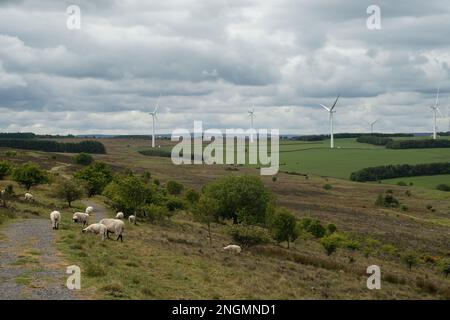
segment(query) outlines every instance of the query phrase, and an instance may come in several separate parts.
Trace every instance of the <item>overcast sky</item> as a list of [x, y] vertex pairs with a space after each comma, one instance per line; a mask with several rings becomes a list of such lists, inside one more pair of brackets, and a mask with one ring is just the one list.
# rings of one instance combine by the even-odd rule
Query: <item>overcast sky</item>
[[[193, 128], [193, 120], [203, 120], [205, 128], [245, 128], [249, 126], [248, 108], [255, 107], [255, 127], [280, 129], [281, 133], [298, 133], [307, 134], [328, 132], [328, 115], [317, 103], [332, 104], [338, 93], [342, 96], [336, 108], [335, 127], [337, 132], [361, 132], [370, 130], [366, 122], [380, 119], [375, 130], [386, 132], [430, 132], [432, 128], [432, 114], [429, 107], [434, 104], [437, 87], [441, 87], [441, 111], [447, 117], [450, 92], [450, 2], [440, 0], [377, 1], [299, 0], [205, 0], [201, 1], [185, 0], [144, 1], [130, 0], [21, 0], [0, 1], [0, 131], [31, 131], [37, 133], [68, 134], [104, 133], [119, 134], [146, 134], [151, 132], [151, 112], [160, 94], [158, 132], [170, 133], [174, 128]], [[368, 6], [373, 4], [381, 7], [381, 30], [369, 30], [366, 25]], [[69, 30], [66, 25], [68, 17], [66, 10], [71, 3], [81, 8], [81, 30]], [[439, 130], [448, 130], [448, 119], [439, 119]]]

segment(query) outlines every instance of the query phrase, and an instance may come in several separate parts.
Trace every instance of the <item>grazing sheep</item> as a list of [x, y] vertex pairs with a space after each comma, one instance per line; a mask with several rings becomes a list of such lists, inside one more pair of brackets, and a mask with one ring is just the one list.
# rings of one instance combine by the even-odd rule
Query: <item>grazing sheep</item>
[[135, 223], [136, 219], [137, 218], [133, 215], [130, 215], [128, 218], [129, 222], [131, 223]]
[[0, 191], [0, 196], [2, 196], [2, 197], [6, 194], [6, 190], [4, 189]]
[[89, 214], [89, 215], [93, 213], [94, 212], [94, 208], [92, 206], [88, 206], [85, 211], [85, 213]]
[[34, 200], [34, 198], [32, 194], [30, 193], [25, 193], [24, 197], [26, 201], [30, 201], [30, 202]]
[[123, 212], [118, 212], [116, 215], [116, 219], [123, 219], [124, 217], [124, 216]]
[[50, 218], [52, 225], [52, 229], [54, 230], [58, 230], [59, 228], [59, 223], [61, 220], [61, 215], [59, 211], [54, 211], [50, 213]]
[[241, 251], [242, 250], [240, 246], [236, 245], [229, 245], [223, 248], [224, 251], [230, 251], [230, 252], [239, 254]]
[[83, 225], [83, 227], [88, 224], [89, 216], [89, 214], [81, 212], [77, 212], [73, 214], [73, 222], [78, 223], [82, 223]]
[[114, 233], [117, 237], [117, 242], [120, 238], [121, 242], [123, 242], [123, 234], [125, 225], [123, 221], [118, 219], [112, 219], [106, 218], [108, 219], [103, 219], [98, 223], [105, 225], [107, 228], [107, 236], [109, 239], [109, 233]]
[[81, 231], [84, 233], [89, 232], [91, 232], [95, 234], [100, 234], [102, 237], [102, 242], [107, 236], [107, 227], [104, 225], [99, 223], [95, 223], [90, 225]]

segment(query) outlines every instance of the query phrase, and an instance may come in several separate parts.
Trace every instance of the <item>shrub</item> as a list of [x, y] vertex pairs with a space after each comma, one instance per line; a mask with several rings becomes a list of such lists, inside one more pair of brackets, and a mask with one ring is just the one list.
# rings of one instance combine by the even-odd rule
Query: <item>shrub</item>
[[311, 234], [315, 237], [317, 238], [321, 238], [325, 236], [326, 232], [326, 231], [325, 227], [323, 227], [320, 221], [316, 219], [314, 220], [309, 218], [305, 218], [301, 220], [300, 219], [299, 224], [300, 228], [306, 231]]
[[17, 152], [12, 150], [8, 150], [10, 151], [6, 151], [5, 154], [6, 157], [15, 157], [17, 156]]
[[384, 195], [380, 194], [375, 202], [375, 206], [389, 207], [387, 208], [392, 207], [394, 208], [399, 206], [400, 204], [398, 200], [391, 194], [387, 194], [383, 196]]
[[0, 180], [4, 178], [6, 176], [10, 174], [12, 167], [12, 166], [9, 162], [5, 161], [0, 161]]
[[333, 187], [329, 184], [325, 184], [323, 187], [323, 189], [327, 190], [331, 190], [332, 188]]
[[402, 255], [401, 259], [409, 268], [411, 270], [413, 266], [417, 265], [418, 264], [418, 260], [417, 255], [413, 252], [408, 252], [403, 255]]
[[426, 207], [427, 210], [432, 210], [433, 208], [434, 207], [430, 204], [426, 205]]
[[272, 241], [269, 233], [267, 229], [260, 227], [256, 226], [244, 225], [234, 225], [230, 231], [230, 235], [232, 236], [233, 240], [242, 245], [247, 247], [256, 245], [261, 244], [266, 244]]
[[184, 202], [180, 199], [175, 197], [170, 197], [167, 199], [166, 206], [169, 211], [181, 210], [185, 208]]
[[143, 150], [137, 151], [141, 154], [146, 156], [161, 157], [171, 157], [171, 151], [166, 150], [162, 149], [151, 149], [147, 150]]
[[71, 180], [64, 180], [62, 181], [56, 185], [55, 190], [55, 196], [67, 202], [69, 206], [70, 207], [71, 207], [71, 203], [76, 200], [78, 200], [82, 198], [84, 193], [83, 189], [75, 182]]
[[196, 191], [192, 189], [187, 189], [185, 195], [186, 200], [191, 204], [194, 204], [198, 202], [200, 198], [200, 194]]
[[445, 259], [440, 262], [440, 269], [441, 271], [447, 278], [450, 273], [450, 259]]
[[388, 244], [382, 245], [380, 249], [382, 253], [394, 256], [398, 255], [398, 251], [396, 247], [394, 245]]
[[166, 187], [167, 190], [169, 194], [173, 195], [177, 195], [181, 193], [183, 190], [183, 185], [175, 181], [168, 181]]
[[202, 223], [206, 224], [207, 227], [210, 246], [212, 245], [211, 223], [217, 220], [217, 214], [219, 205], [216, 200], [206, 196], [202, 194], [202, 196], [197, 202], [195, 209], [193, 213], [195, 218]]
[[94, 161], [93, 157], [89, 154], [85, 153], [80, 153], [74, 157], [74, 161], [76, 164], [85, 165], [89, 165]]
[[327, 234], [331, 234], [337, 231], [337, 226], [335, 224], [331, 223], [329, 224], [328, 224], [326, 228]]
[[322, 238], [320, 242], [324, 248], [326, 252], [327, 255], [330, 255], [336, 251], [338, 247], [338, 239], [335, 238], [330, 236], [329, 236]]
[[281, 208], [276, 211], [271, 223], [271, 227], [274, 239], [280, 242], [286, 241], [289, 249], [290, 246], [290, 242], [295, 241], [298, 236], [295, 229], [296, 227], [296, 221], [295, 217], [287, 208]]
[[101, 194], [106, 186], [111, 182], [113, 178], [112, 173], [109, 167], [105, 163], [101, 162], [95, 162], [90, 165], [82, 169], [73, 175], [74, 177], [83, 181], [86, 183], [86, 187], [89, 197], [97, 194]]
[[273, 176], [272, 179], [273, 182], [276, 182], [277, 181], [277, 177], [275, 176]]
[[24, 186], [28, 190], [35, 185], [46, 183], [49, 181], [48, 177], [45, 171], [41, 169], [38, 165], [34, 163], [29, 162], [15, 168], [12, 175], [13, 180]]
[[403, 181], [401, 181], [397, 182], [397, 185], [400, 186], [407, 186], [408, 184], [407, 183]]
[[153, 204], [149, 204], [143, 207], [143, 214], [150, 222], [154, 222], [161, 221], [168, 217], [169, 217], [167, 210], [167, 208], [163, 206]]
[[448, 184], [440, 184], [435, 188], [438, 190], [443, 191], [450, 192], [450, 185]]

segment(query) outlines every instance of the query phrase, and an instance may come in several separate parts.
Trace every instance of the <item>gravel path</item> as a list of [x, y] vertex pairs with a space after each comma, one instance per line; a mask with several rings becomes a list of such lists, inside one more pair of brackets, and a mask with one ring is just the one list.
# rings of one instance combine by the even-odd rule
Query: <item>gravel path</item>
[[43, 300], [65, 300], [76, 299], [74, 292], [66, 288], [66, 266], [58, 255], [55, 245], [55, 231], [51, 229], [50, 221], [46, 219], [29, 219], [19, 222], [10, 224], [0, 231], [0, 300], [34, 299]]
[[[7, 225], [0, 230], [0, 300], [36, 299], [41, 300], [68, 300], [77, 299], [75, 293], [66, 287], [66, 281], [68, 276], [65, 272], [67, 266], [60, 257], [55, 245], [55, 233], [59, 231], [52, 230], [50, 221], [46, 219], [28, 219]], [[107, 212], [104, 206], [91, 200], [82, 200], [84, 205], [94, 207], [94, 214], [89, 223], [93, 223], [107, 217]]]
[[100, 220], [108, 217], [106, 211], [105, 207], [101, 204], [97, 202], [87, 199], [86, 200], [82, 200], [82, 202], [86, 207], [91, 206], [94, 208], [94, 212], [91, 216], [89, 222], [91, 224], [97, 222], [101, 221]]

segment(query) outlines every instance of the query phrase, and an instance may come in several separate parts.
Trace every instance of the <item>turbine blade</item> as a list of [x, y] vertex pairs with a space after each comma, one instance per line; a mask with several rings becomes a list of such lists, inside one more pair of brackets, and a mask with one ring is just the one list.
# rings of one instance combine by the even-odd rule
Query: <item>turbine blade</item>
[[318, 104], [321, 106], [326, 110], [329, 112], [330, 112], [330, 109], [322, 104]]
[[333, 105], [330, 110], [331, 111], [334, 109], [340, 96], [341, 95], [338, 95]]
[[441, 88], [438, 88], [435, 102], [435, 106], [439, 105], [438, 104], [440, 89]]

